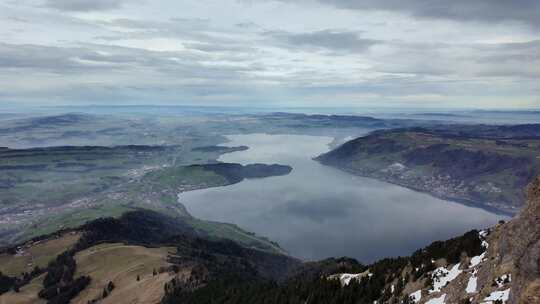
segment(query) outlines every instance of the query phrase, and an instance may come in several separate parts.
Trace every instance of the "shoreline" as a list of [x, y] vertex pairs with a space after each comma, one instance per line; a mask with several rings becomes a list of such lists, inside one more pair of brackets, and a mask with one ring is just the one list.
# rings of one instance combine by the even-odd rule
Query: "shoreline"
[[398, 186], [403, 187], [416, 192], [426, 194], [439, 199], [463, 205], [470, 207], [481, 209], [494, 214], [503, 216], [511, 218], [515, 217], [519, 213], [519, 209], [515, 213], [508, 211], [495, 207], [487, 205], [481, 202], [461, 198], [457, 198], [449, 196], [440, 195], [421, 188], [415, 187], [411, 185], [405, 183], [401, 183], [388, 179], [386, 179], [371, 175], [362, 173], [345, 167], [339, 166], [330, 165], [320, 161], [316, 157], [313, 160], [323, 165], [331, 167], [353, 175], [371, 179], [387, 183]]

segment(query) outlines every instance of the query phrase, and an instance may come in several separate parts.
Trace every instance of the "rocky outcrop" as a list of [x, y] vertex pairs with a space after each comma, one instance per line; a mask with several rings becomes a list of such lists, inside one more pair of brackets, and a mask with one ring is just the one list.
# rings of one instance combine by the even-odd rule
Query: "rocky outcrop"
[[458, 279], [444, 287], [442, 292], [447, 294], [445, 303], [458, 303], [468, 299], [469, 303], [483, 303], [536, 304], [540, 303], [540, 176], [528, 186], [526, 192], [527, 202], [526, 206], [519, 215], [507, 223], [499, 225], [483, 232], [480, 235], [487, 250], [484, 255], [466, 259], [468, 266], [463, 268], [463, 272]]
[[[528, 186], [526, 193], [527, 199], [526, 206], [519, 215], [507, 223], [502, 222], [497, 226], [475, 233], [481, 243], [482, 249], [473, 254], [468, 255], [463, 251], [459, 259], [447, 259], [431, 260], [431, 270], [414, 280], [415, 271], [411, 271], [411, 264], [402, 270], [399, 278], [387, 284], [383, 289], [390, 290], [391, 296], [387, 299], [382, 299], [379, 303], [404, 303], [431, 304], [435, 303], [448, 304], [540, 304], [540, 176]], [[404, 280], [404, 288], [399, 292], [393, 292], [399, 281]]]
[[[480, 232], [479, 236], [487, 251], [479, 256], [462, 258], [460, 266], [462, 272], [452, 281], [447, 284], [437, 293], [423, 292], [426, 296], [418, 303], [430, 303], [429, 300], [436, 298], [442, 294], [446, 295], [444, 303], [530, 304], [540, 304], [540, 176], [528, 186], [526, 191], [527, 201], [526, 207], [521, 211], [519, 215], [510, 221]], [[453, 265], [447, 265], [445, 269], [450, 269]]]
[[527, 304], [540, 303], [540, 176], [534, 182], [530, 184], [527, 190], [527, 198], [528, 202], [526, 208], [521, 212], [519, 216], [502, 227], [501, 231], [499, 250], [499, 261], [504, 264], [511, 263], [514, 269], [514, 279], [511, 284], [510, 303], [519, 303]]

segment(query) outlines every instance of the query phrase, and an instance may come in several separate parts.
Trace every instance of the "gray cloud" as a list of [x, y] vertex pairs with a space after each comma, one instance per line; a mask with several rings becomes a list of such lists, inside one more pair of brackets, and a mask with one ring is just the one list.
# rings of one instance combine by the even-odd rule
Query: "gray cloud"
[[45, 6], [64, 11], [97, 11], [117, 9], [123, 6], [127, 0], [46, 0]]
[[534, 0], [432, 0], [428, 1], [422, 0], [367, 0], [363, 1], [353, 0], [315, 0], [321, 3], [335, 6], [340, 8], [366, 10], [380, 10], [402, 12], [418, 17], [455, 20], [462, 21], [497, 22], [504, 21], [517, 21], [540, 27], [540, 1]]
[[46, 96], [49, 101], [67, 100], [71, 102], [102, 101], [128, 102], [145, 101], [172, 102], [176, 101], [189, 102], [238, 102], [248, 98], [252, 100], [257, 86], [257, 80], [248, 75], [265, 68], [259, 65], [240, 63], [236, 65], [229, 63], [207, 65], [211, 58], [201, 53], [197, 54], [187, 51], [152, 51], [140, 49], [96, 44], [86, 44], [76, 47], [58, 47], [35, 45], [20, 45], [0, 43], [0, 81], [14, 85], [0, 87], [0, 96], [6, 99], [29, 100], [40, 100]]
[[264, 33], [265, 36], [273, 38], [275, 40], [282, 46], [293, 49], [299, 49], [299, 48], [315, 50], [323, 50], [336, 52], [340, 53], [359, 52], [365, 51], [380, 41], [361, 38], [358, 32], [345, 31], [328, 29], [319, 31], [298, 33], [294, 33], [283, 31], [271, 31]]
[[234, 65], [228, 64], [224, 65], [214, 64], [209, 66], [201, 63], [212, 59], [204, 54], [197, 54], [187, 51], [152, 51], [136, 48], [94, 44], [85, 44], [78, 47], [58, 47], [35, 45], [19, 45], [0, 43], [0, 69], [29, 69], [63, 73], [73, 72], [80, 73], [99, 70], [105, 71], [118, 70], [135, 70], [143, 68], [165, 73], [173, 73], [168, 76], [200, 77], [209, 78], [225, 78], [232, 77], [234, 73], [240, 73], [260, 68], [253, 65]]
[[192, 43], [183, 43], [184, 47], [188, 49], [195, 50], [203, 52], [211, 53], [222, 52], [227, 52], [238, 53], [236, 52], [245, 53], [250, 52], [254, 53], [259, 51], [255, 48], [242, 45], [233, 44], [207, 43], [194, 42]]
[[[129, 39], [140, 40], [158, 38], [167, 38], [185, 40], [189, 42], [181, 42], [185, 47], [204, 52], [237, 52], [235, 56], [252, 52], [256, 49], [245, 45], [242, 41], [238, 41], [237, 37], [231, 37], [231, 32], [226, 32], [221, 29], [212, 27], [209, 20], [195, 18], [191, 19], [183, 18], [174, 18], [163, 21], [158, 21], [140, 20], [123, 18], [106, 21], [101, 21], [97, 24], [111, 29], [109, 34], [105, 36], [100, 36], [95, 38], [107, 41], [115, 41]], [[115, 31], [115, 29], [120, 29], [123, 31]]]
[[[538, 102], [540, 67], [540, 37], [536, 31], [519, 24], [501, 23], [494, 27], [483, 22], [517, 21], [532, 25], [537, 25], [538, 5], [536, 1], [466, 0], [445, 1], [349, 0], [294, 0], [296, 4], [252, 2], [245, 6], [233, 0], [203, 2], [126, 0], [96, 1], [38, 0], [34, 1], [10, 1], [0, 9], [0, 83], [0, 95], [3, 100], [55, 100], [92, 101], [96, 100], [141, 101], [163, 100], [169, 102], [264, 102], [300, 104], [350, 104], [368, 102], [377, 104], [396, 100], [396, 104], [406, 105], [417, 98], [424, 102], [445, 101], [445, 105], [472, 105], [477, 97], [492, 105], [508, 97], [508, 104], [529, 100], [529, 105]], [[146, 16], [132, 17], [134, 8], [127, 5], [144, 1], [140, 8], [155, 12]], [[244, 10], [242, 14], [224, 17], [220, 12], [231, 7]], [[288, 10], [281, 16], [269, 16], [268, 10]], [[79, 14], [70, 12], [90, 12], [112, 10], [105, 13]], [[428, 19], [422, 23], [406, 16]], [[328, 5], [307, 5], [308, 2], [320, 2]], [[381, 13], [375, 10], [392, 11], [400, 14]], [[296, 22], [286, 22], [297, 15]], [[381, 27], [381, 15], [386, 19]]]

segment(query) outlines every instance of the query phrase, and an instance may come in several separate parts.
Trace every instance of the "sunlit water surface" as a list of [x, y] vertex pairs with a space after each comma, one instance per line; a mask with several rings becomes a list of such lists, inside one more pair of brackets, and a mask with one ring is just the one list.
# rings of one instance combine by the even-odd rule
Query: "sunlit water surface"
[[388, 256], [407, 255], [430, 242], [459, 235], [473, 228], [483, 228], [494, 224], [503, 217], [486, 211], [439, 199], [398, 186], [375, 180], [356, 176], [320, 164], [311, 158], [327, 151], [332, 138], [315, 136], [251, 134], [229, 136], [228, 146], [247, 145], [250, 149], [223, 155], [219, 161], [247, 164], [252, 163], [278, 163], [293, 166], [291, 174], [284, 176], [246, 180], [234, 185], [182, 193], [179, 198], [193, 216], [204, 219], [233, 223], [245, 229], [267, 237], [277, 242], [292, 255], [306, 259], [319, 259], [334, 256], [350, 256], [365, 262]]

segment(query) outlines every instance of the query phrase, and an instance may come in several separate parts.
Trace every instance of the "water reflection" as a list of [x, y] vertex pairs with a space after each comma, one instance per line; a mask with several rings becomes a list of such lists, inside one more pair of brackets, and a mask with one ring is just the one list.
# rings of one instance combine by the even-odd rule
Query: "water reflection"
[[483, 210], [445, 201], [395, 185], [355, 176], [315, 162], [311, 158], [327, 151], [332, 138], [314, 136], [251, 134], [229, 136], [229, 146], [248, 145], [249, 150], [222, 155], [221, 161], [243, 163], [278, 163], [293, 166], [293, 172], [286, 176], [249, 180], [231, 186], [194, 191], [181, 194], [180, 199], [194, 216], [204, 219], [234, 223], [243, 228], [274, 240], [293, 255], [307, 259], [319, 259], [332, 256], [351, 256], [365, 262], [388, 256], [405, 255], [434, 240], [443, 239], [458, 235], [472, 228], [480, 228], [492, 225], [503, 217]]

